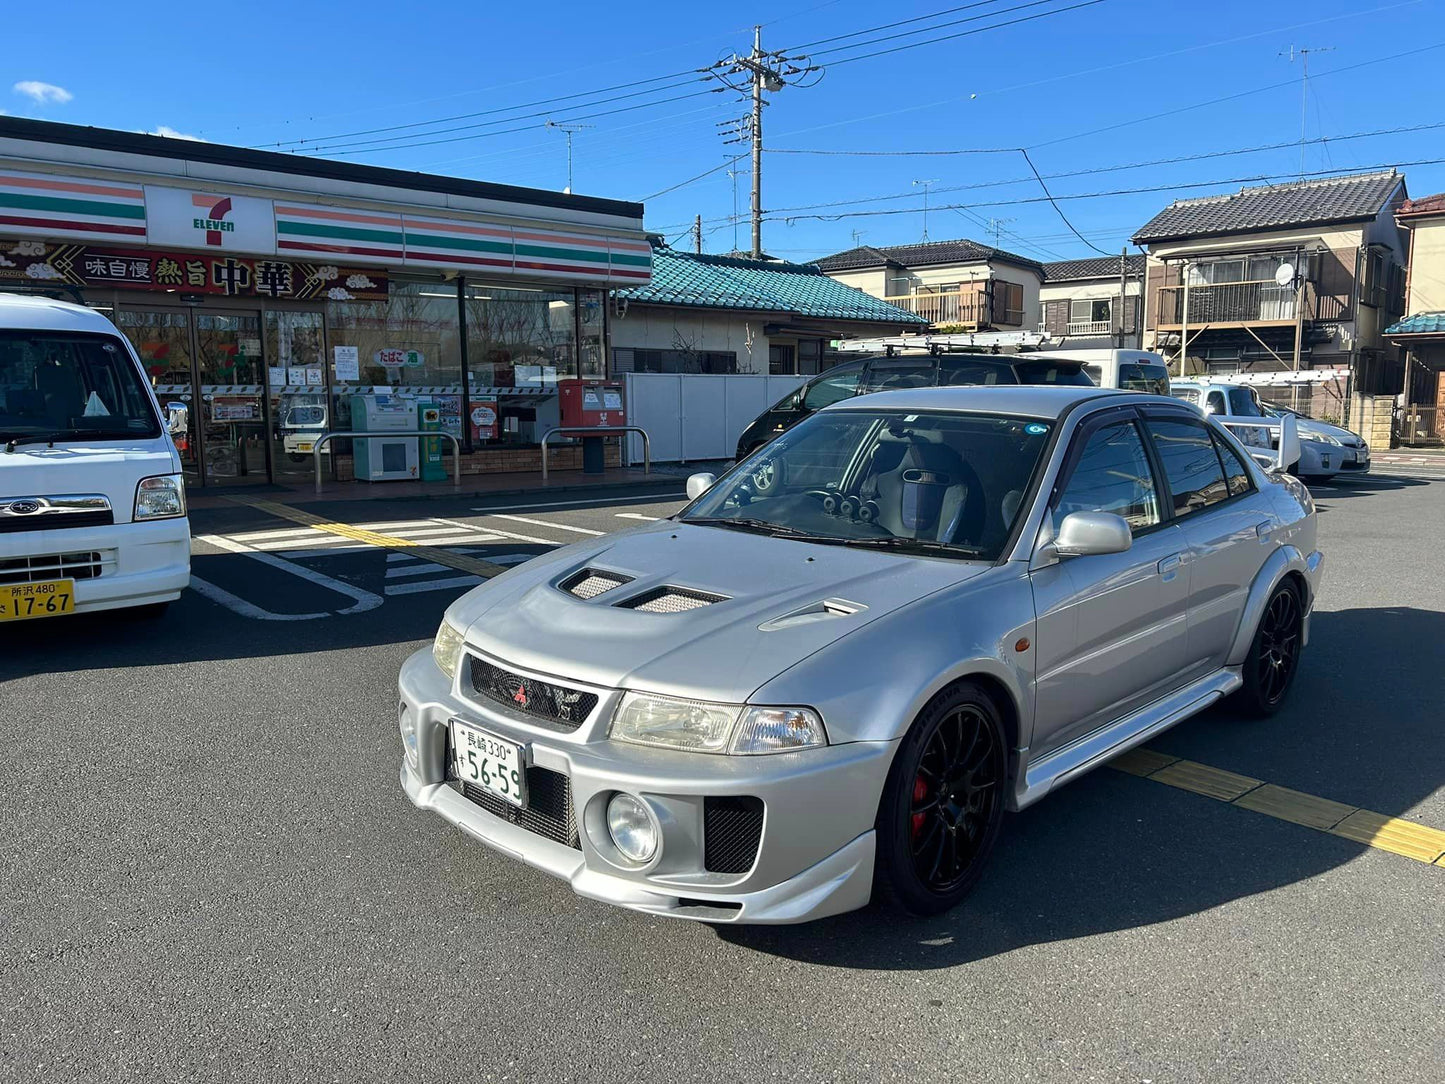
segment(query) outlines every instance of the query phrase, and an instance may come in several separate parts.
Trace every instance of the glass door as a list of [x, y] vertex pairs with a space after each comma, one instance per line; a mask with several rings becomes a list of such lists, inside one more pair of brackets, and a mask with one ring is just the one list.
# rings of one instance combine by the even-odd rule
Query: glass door
[[[322, 313], [268, 310], [263, 318], [269, 404], [271, 459], [276, 480], [296, 481], [313, 474], [315, 441], [330, 428], [329, 417]], [[321, 446], [325, 465], [329, 467], [334, 441]]]
[[204, 479], [207, 484], [230, 484], [268, 481], [269, 450], [265, 416], [266, 372], [263, 364], [259, 313], [225, 313], [197, 311], [191, 315], [200, 405], [201, 445]]
[[151, 380], [182, 462], [183, 471], [189, 485], [200, 482], [199, 432], [199, 414], [194, 396], [194, 352], [191, 330], [191, 313], [186, 310], [141, 310], [125, 308], [115, 314], [116, 323], [134, 346]]

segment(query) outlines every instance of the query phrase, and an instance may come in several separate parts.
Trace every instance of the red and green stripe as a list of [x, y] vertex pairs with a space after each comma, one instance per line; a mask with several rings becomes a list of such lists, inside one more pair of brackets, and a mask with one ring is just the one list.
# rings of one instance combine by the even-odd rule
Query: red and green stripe
[[143, 190], [138, 186], [76, 178], [0, 171], [0, 224], [12, 232], [59, 237], [144, 237], [146, 233], [146, 215]]

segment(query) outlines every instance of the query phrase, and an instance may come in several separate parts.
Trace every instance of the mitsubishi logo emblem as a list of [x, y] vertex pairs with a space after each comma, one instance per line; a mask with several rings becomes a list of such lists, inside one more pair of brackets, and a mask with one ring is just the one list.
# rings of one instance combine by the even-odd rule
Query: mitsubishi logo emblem
[[512, 699], [521, 707], [527, 707], [529, 702], [527, 694], [524, 687], [519, 685], [513, 694]]

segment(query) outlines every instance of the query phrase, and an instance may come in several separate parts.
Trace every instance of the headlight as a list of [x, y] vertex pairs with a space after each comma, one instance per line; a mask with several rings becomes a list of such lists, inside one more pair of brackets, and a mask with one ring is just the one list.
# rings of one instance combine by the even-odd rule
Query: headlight
[[781, 752], [828, 744], [821, 717], [806, 707], [755, 707], [712, 703], [631, 692], [625, 695], [615, 714], [610, 727], [611, 738], [646, 745], [717, 754], [725, 753], [748, 755]]
[[146, 477], [138, 483], [135, 497], [133, 521], [177, 517], [186, 515], [184, 483], [180, 474]]
[[644, 863], [651, 859], [656, 852], [659, 833], [652, 816], [641, 799], [629, 794], [619, 792], [611, 798], [606, 811], [608, 832], [614, 844], [623, 856], [636, 863]]
[[444, 618], [437, 631], [432, 648], [433, 656], [437, 666], [451, 681], [455, 680], [464, 644], [464, 634]]
[[1338, 439], [1328, 434], [1322, 432], [1313, 434], [1306, 438], [1312, 440], [1336, 446], [1342, 446], [1342, 442]]

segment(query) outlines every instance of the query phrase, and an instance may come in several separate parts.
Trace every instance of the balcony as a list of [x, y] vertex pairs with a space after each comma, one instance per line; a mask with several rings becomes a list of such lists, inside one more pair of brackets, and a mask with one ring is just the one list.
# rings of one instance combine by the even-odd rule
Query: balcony
[[[1288, 325], [1296, 322], [1296, 289], [1290, 285], [1282, 287], [1272, 280], [1192, 285], [1188, 287], [1188, 326], [1192, 328], [1258, 325]], [[1302, 317], [1304, 321], [1338, 319], [1345, 308], [1343, 299], [1330, 295], [1319, 295], [1314, 282], [1306, 282], [1302, 295]], [[1160, 329], [1179, 329], [1184, 323], [1184, 300], [1186, 288], [1181, 285], [1158, 288], [1156, 326]]]
[[987, 291], [980, 285], [941, 292], [920, 292], [884, 297], [885, 301], [927, 320], [934, 325], [958, 325], [977, 327], [987, 323], [989, 316]]
[[1083, 321], [1070, 320], [1067, 326], [1069, 337], [1099, 336], [1111, 334], [1115, 330], [1112, 320], [1105, 320]]

